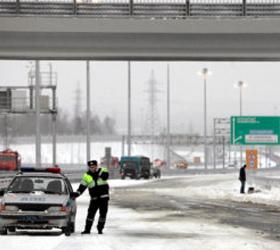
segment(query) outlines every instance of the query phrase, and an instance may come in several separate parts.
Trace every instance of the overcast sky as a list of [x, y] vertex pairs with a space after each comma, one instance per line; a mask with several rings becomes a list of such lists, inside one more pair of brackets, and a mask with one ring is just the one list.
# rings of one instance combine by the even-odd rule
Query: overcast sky
[[[203, 79], [196, 73], [206, 66], [213, 74], [207, 79], [207, 96], [208, 126], [211, 134], [213, 117], [229, 117], [233, 115], [239, 115], [239, 90], [233, 86], [240, 80], [245, 81], [248, 86], [243, 92], [243, 115], [280, 115], [280, 101], [279, 97], [280, 89], [280, 76], [279, 72], [280, 63], [276, 62], [169, 62], [170, 66], [171, 94], [171, 132], [189, 132], [192, 127], [193, 132], [202, 133], [203, 125]], [[118, 132], [126, 132], [127, 106], [127, 62], [99, 62], [91, 61], [91, 106], [93, 113], [103, 116], [109, 115], [116, 119]], [[158, 120], [157, 124], [159, 131], [163, 131], [166, 126], [166, 62], [132, 62], [132, 107], [133, 133], [142, 133], [147, 127], [148, 113], [150, 109], [147, 90], [152, 70], [158, 83], [157, 88], [161, 91], [157, 92], [157, 112]], [[82, 110], [86, 109], [86, 63], [82, 61], [52, 61], [53, 71], [58, 73], [58, 102], [60, 107], [67, 111], [71, 116], [74, 112], [75, 90], [79, 82], [82, 90]], [[27, 75], [30, 65], [30, 61], [0, 61], [0, 86], [27, 85]], [[41, 61], [41, 71], [48, 70], [49, 61]]]

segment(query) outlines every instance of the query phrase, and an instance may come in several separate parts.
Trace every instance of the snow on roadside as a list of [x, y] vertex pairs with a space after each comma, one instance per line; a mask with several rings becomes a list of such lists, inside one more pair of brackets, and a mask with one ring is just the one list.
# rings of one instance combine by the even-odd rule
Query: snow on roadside
[[[180, 179], [186, 178], [186, 183], [186, 185], [179, 189], [175, 192], [171, 189], [166, 189], [162, 188], [158, 189], [154, 189], [153, 191], [165, 194], [185, 197], [188, 196], [197, 197], [195, 196], [206, 197], [207, 199], [220, 200], [230, 200], [240, 202], [250, 202], [255, 203], [275, 205], [280, 206], [280, 192], [279, 188], [272, 188], [271, 190], [263, 189], [259, 188], [261, 187], [254, 186], [256, 192], [248, 194], [240, 194], [240, 183], [237, 178], [236, 174], [220, 174], [218, 175], [196, 175], [192, 176], [180, 177]], [[189, 186], [187, 183], [187, 180], [191, 179], [203, 182], [211, 179], [211, 184], [204, 186], [197, 185]], [[246, 190], [251, 185], [246, 184]]]

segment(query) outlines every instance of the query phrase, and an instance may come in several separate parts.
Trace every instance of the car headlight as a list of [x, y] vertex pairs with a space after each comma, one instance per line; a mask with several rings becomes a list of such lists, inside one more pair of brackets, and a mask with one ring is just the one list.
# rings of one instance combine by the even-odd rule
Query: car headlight
[[52, 206], [48, 208], [48, 212], [51, 212], [49, 213], [54, 212], [60, 212], [61, 210], [61, 206]]

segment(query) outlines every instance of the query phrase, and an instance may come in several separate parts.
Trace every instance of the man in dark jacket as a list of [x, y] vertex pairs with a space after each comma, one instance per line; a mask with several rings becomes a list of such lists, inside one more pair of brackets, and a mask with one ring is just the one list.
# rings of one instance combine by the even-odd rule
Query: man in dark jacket
[[90, 234], [91, 229], [94, 219], [97, 210], [99, 210], [99, 217], [97, 227], [98, 233], [101, 234], [103, 233], [103, 229], [106, 221], [106, 217], [108, 209], [109, 193], [109, 186], [107, 182], [109, 176], [108, 169], [104, 167], [100, 168], [98, 165], [97, 161], [93, 160], [88, 162], [89, 171], [84, 174], [81, 181], [80, 185], [77, 191], [73, 194], [74, 198], [80, 196], [88, 187], [89, 193], [91, 198], [89, 206], [88, 211], [85, 228], [82, 234]]
[[243, 167], [240, 168], [239, 177], [240, 183], [241, 181], [241, 186], [240, 193], [245, 193], [244, 189], [245, 191], [246, 177], [246, 169], [245, 171], [246, 167], [246, 164], [244, 164]]

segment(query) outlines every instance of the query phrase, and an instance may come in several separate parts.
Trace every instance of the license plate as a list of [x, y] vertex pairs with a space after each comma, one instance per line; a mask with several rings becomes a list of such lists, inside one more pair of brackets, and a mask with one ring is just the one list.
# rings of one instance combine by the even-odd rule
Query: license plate
[[32, 222], [30, 223], [35, 222], [39, 222], [43, 220], [43, 218], [39, 216], [29, 215], [27, 216], [23, 216], [18, 219], [19, 222]]

